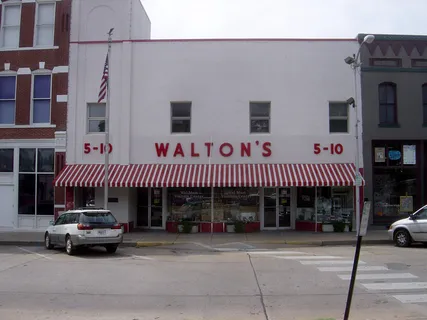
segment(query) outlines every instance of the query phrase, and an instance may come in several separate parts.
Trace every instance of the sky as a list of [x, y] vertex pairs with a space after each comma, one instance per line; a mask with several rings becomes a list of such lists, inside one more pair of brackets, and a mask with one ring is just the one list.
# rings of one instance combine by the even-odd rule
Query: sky
[[427, 0], [267, 0], [141, 0], [151, 20], [152, 34], [152, 39], [183, 39], [206, 38], [355, 38], [358, 33], [427, 35]]

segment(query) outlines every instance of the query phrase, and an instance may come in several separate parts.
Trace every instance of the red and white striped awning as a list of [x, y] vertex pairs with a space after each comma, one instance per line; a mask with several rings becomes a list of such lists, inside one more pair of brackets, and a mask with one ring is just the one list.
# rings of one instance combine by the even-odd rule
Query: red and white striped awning
[[[211, 164], [173, 164], [109, 165], [109, 186], [114, 187], [249, 187], [276, 187], [299, 186], [355, 186], [355, 168], [353, 164], [339, 164]], [[67, 165], [55, 179], [55, 186], [62, 187], [100, 187], [104, 185], [104, 164], [81, 164], [79, 165]]]

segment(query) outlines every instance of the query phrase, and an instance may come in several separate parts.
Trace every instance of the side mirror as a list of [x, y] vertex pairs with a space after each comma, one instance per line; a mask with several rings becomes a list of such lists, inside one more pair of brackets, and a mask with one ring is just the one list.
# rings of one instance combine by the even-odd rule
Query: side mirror
[[52, 219], [50, 222], [49, 220], [49, 225], [53, 225], [52, 226], [54, 225], [54, 221]]
[[410, 215], [409, 218], [411, 220], [417, 220], [417, 216], [415, 215]]

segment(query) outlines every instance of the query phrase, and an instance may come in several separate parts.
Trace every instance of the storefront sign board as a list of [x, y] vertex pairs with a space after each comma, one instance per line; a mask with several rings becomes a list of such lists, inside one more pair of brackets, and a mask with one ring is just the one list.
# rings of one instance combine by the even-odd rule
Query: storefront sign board
[[371, 206], [371, 202], [369, 201], [365, 201], [364, 204], [362, 216], [360, 226], [359, 232], [359, 236], [366, 236], [369, 219], [370, 210]]

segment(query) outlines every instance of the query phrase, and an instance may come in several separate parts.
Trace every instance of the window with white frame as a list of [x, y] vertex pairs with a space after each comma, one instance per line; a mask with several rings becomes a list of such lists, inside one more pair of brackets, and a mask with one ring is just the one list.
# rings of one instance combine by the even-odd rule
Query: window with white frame
[[21, 4], [3, 4], [1, 30], [1, 39], [0, 43], [3, 48], [19, 48], [20, 21], [21, 22]]
[[330, 102], [329, 105], [329, 133], [348, 133], [348, 104], [345, 102]]
[[33, 80], [33, 103], [32, 118], [32, 122], [38, 124], [46, 124], [50, 123], [51, 115], [51, 75], [42, 74], [44, 75], [34, 75]]
[[37, 3], [35, 27], [35, 46], [54, 46], [54, 38], [55, 16], [55, 2], [40, 2]]
[[270, 133], [270, 110], [271, 106], [270, 102], [250, 102], [250, 133]]
[[171, 133], [191, 133], [191, 106], [192, 106], [191, 102], [171, 102]]
[[105, 120], [106, 104], [104, 103], [90, 103], [87, 105], [88, 125], [87, 123], [88, 133], [98, 133], [105, 132]]
[[16, 76], [0, 76], [0, 124], [14, 124], [15, 120], [16, 93]]
[[54, 187], [53, 183], [54, 177], [54, 158], [55, 150], [52, 148], [23, 148], [19, 150], [19, 175], [18, 198], [18, 214], [37, 215], [54, 215]]

